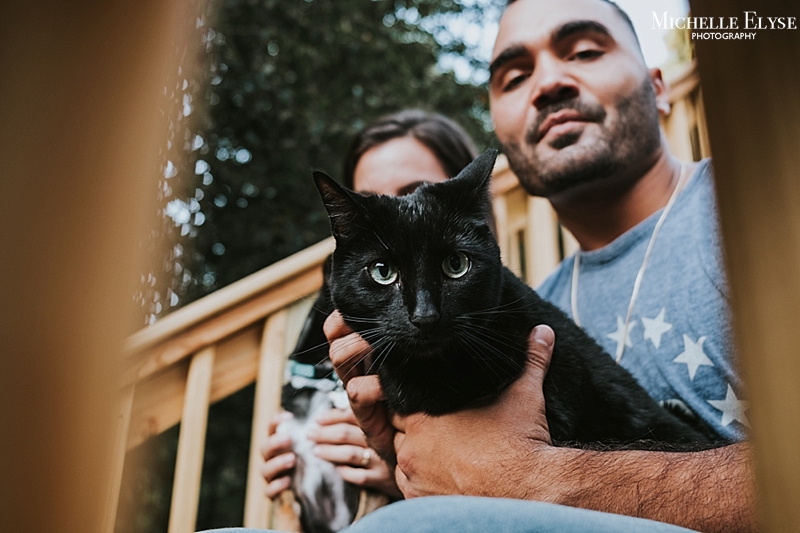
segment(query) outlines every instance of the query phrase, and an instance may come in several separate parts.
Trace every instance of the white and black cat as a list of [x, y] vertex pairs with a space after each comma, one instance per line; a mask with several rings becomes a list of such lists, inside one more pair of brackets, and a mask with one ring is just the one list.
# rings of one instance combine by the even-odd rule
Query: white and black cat
[[[334, 308], [340, 310], [346, 323], [373, 346], [370, 371], [378, 374], [390, 409], [401, 414], [424, 412], [435, 416], [493, 400], [522, 374], [526, 360], [527, 338], [534, 325], [548, 324], [557, 334], [552, 360], [544, 382], [547, 421], [554, 444], [565, 446], [623, 446], [628, 448], [667, 449], [705, 448], [722, 443], [712, 429], [697, 419], [670, 412], [654, 401], [638, 382], [562, 311], [542, 298], [501, 264], [499, 247], [490, 229], [491, 211], [490, 180], [497, 152], [489, 149], [450, 181], [422, 186], [409, 196], [397, 197], [359, 194], [342, 187], [321, 171], [313, 174], [331, 221], [336, 248], [326, 269], [326, 284], [307, 321], [293, 360], [330, 369], [321, 323]], [[291, 409], [291, 390], [285, 390], [284, 407]]]

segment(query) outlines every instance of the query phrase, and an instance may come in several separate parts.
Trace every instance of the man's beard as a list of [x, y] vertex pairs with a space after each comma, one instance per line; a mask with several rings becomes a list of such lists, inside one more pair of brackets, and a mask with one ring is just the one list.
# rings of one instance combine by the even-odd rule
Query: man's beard
[[[609, 128], [603, 124], [607, 112], [598, 104], [590, 104], [582, 101], [577, 97], [555, 103], [540, 110], [537, 120], [526, 133], [524, 146], [510, 142], [503, 145], [510, 166], [528, 193], [539, 196], [548, 196], [562, 192], [578, 185], [601, 180], [614, 176], [631, 163], [653, 153], [660, 144], [659, 116], [655, 101], [655, 93], [648, 77], [642, 84], [628, 96], [620, 99], [617, 105], [617, 120]], [[557, 152], [547, 160], [541, 160], [536, 152], [536, 139], [541, 125], [548, 116], [563, 109], [575, 109], [590, 123], [598, 123], [603, 133], [591, 146], [581, 146], [571, 158]], [[584, 132], [568, 132], [550, 141], [550, 146], [558, 151], [577, 143]]]

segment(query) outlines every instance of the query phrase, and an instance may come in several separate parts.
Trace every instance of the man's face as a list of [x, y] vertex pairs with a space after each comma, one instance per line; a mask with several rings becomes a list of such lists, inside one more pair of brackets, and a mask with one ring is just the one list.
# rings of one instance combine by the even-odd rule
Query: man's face
[[[507, 154], [511, 166], [529, 193], [549, 197], [580, 185], [612, 177], [642, 161], [652, 160], [660, 145], [660, 132], [653, 81], [645, 65], [631, 29], [613, 7], [597, 0], [519, 0], [508, 7], [501, 21], [491, 66], [490, 93], [491, 109], [497, 135]], [[657, 90], [664, 89], [658, 78]]]

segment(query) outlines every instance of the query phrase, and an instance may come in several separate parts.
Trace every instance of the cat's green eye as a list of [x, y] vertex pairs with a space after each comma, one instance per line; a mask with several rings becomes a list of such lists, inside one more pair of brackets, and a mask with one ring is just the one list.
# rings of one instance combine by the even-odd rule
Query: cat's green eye
[[442, 271], [449, 277], [455, 279], [462, 277], [467, 273], [470, 267], [470, 260], [464, 253], [456, 252], [449, 255], [442, 263]]
[[395, 282], [398, 276], [398, 271], [394, 266], [389, 263], [377, 261], [371, 266], [368, 271], [373, 280], [382, 285], [389, 285]]

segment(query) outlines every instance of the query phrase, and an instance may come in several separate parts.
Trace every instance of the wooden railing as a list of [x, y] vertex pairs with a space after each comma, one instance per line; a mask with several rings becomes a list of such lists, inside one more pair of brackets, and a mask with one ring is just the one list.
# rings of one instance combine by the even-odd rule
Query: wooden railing
[[[177, 311], [129, 338], [121, 418], [124, 422], [120, 437], [126, 451], [181, 421], [181, 425], [168, 531], [177, 533], [193, 531], [197, 510], [208, 407], [212, 403], [230, 395], [255, 381], [257, 385], [253, 428], [267, 428], [267, 422], [278, 408], [285, 358], [291, 349], [312, 302], [309, 297], [322, 283], [321, 263], [333, 249], [333, 241], [329, 239], [317, 244]], [[268, 522], [268, 508], [262, 480], [258, 472], [260, 461], [258, 451], [262, 443], [257, 439], [266, 432], [254, 430], [247, 486], [245, 525], [263, 528]]]
[[[321, 264], [335, 246], [330, 238], [187, 306], [128, 338], [121, 404], [112, 502], [118, 499], [125, 453], [149, 438], [181, 422], [168, 529], [169, 533], [188, 533], [194, 531], [198, 505], [208, 406], [254, 382], [256, 388], [243, 526], [296, 531], [297, 522], [289, 505], [273, 510], [264, 495], [264, 482], [260, 472], [260, 452], [268, 421], [279, 408], [284, 363], [292, 348], [322, 280]], [[493, 191], [498, 237], [504, 262], [531, 285], [537, 285], [563, 257], [578, 248], [574, 239], [560, 228], [548, 201], [526, 195], [502, 155], [494, 171]], [[672, 151], [681, 159], [692, 160], [709, 155], [698, 77], [693, 64], [675, 80], [669, 96], [674, 111], [662, 122]], [[117, 507], [111, 504], [105, 524], [107, 533], [112, 531]]]

